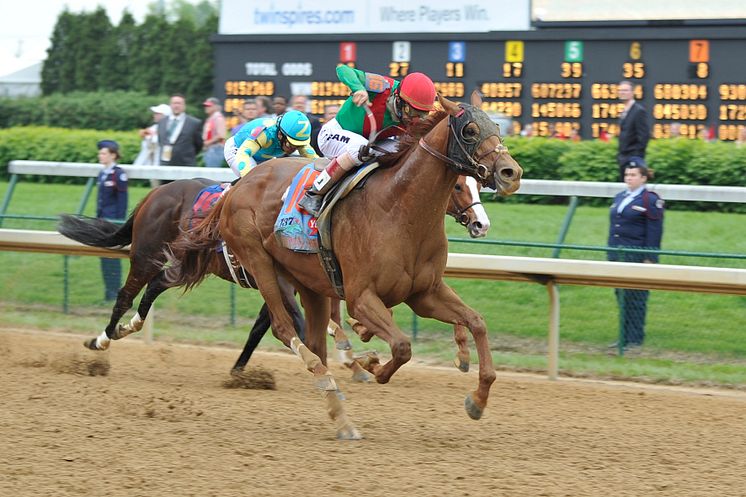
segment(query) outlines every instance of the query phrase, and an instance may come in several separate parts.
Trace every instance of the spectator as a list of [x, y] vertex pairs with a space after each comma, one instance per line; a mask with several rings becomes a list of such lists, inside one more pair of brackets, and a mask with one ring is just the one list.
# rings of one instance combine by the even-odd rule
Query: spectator
[[573, 128], [570, 132], [570, 138], [569, 136], [570, 141], [577, 142], [581, 141], [581, 137], [579, 132], [578, 129]]
[[[633, 162], [626, 165], [624, 179], [628, 189], [616, 195], [610, 209], [610, 222], [608, 246], [613, 247], [660, 249], [663, 227], [664, 201], [654, 192], [647, 190], [646, 185], [648, 178], [653, 176], [643, 161]], [[645, 337], [645, 323], [649, 290], [614, 289], [620, 309], [620, 322], [619, 341], [609, 347], [635, 348], [642, 345]], [[630, 252], [622, 252], [610, 250], [607, 257], [611, 261], [658, 263], [658, 255], [654, 253]]]
[[283, 114], [287, 109], [287, 99], [283, 96], [279, 95], [274, 97], [272, 101], [273, 117], [276, 117]]
[[221, 167], [223, 164], [223, 148], [226, 137], [226, 124], [225, 119], [221, 111], [220, 101], [216, 97], [211, 97], [203, 102], [203, 106], [208, 117], [205, 121], [203, 127], [202, 137], [204, 144], [204, 159], [206, 167]]
[[[153, 114], [153, 124], [147, 128], [139, 130], [139, 134], [141, 138], [141, 148], [140, 152], [132, 164], [136, 165], [141, 165], [156, 166], [160, 165], [160, 149], [158, 141], [158, 124], [164, 117], [168, 118], [171, 114], [171, 108], [166, 104], [158, 104], [160, 105], [149, 107]], [[159, 186], [160, 181], [156, 179], [150, 179], [151, 188]]]
[[269, 112], [269, 109], [272, 108], [272, 101], [268, 97], [264, 96], [257, 96], [255, 100], [257, 107], [257, 118], [272, 118], [272, 116]]
[[[128, 181], [126, 173], [116, 164], [120, 158], [119, 146], [116, 141], [109, 140], [102, 140], [97, 143], [98, 150], [98, 161], [104, 167], [98, 176], [98, 191], [96, 217], [110, 220], [124, 220], [127, 214], [128, 192]], [[101, 269], [105, 288], [104, 301], [110, 301], [116, 299], [121, 285], [121, 259], [101, 258]]]
[[533, 135], [533, 126], [530, 122], [520, 131], [520, 136], [525, 137], [532, 137]]
[[340, 109], [340, 105], [336, 104], [328, 104], [324, 107], [323, 122], [325, 123], [335, 118]]
[[322, 155], [319, 150], [317, 140], [319, 132], [321, 128], [321, 123], [319, 119], [308, 113], [308, 98], [304, 95], [295, 95], [291, 97], [290, 104], [291, 108], [305, 114], [309, 121], [311, 126], [311, 146], [318, 156]]
[[173, 114], [167, 119], [162, 119], [158, 124], [158, 136], [161, 153], [160, 159], [161, 165], [192, 166], [197, 166], [196, 155], [202, 149], [203, 143], [200, 120], [185, 113], [186, 104], [183, 95], [175, 94], [170, 97], [170, 107]]
[[619, 83], [618, 88], [619, 98], [624, 104], [624, 109], [620, 117], [619, 141], [617, 158], [620, 181], [624, 181], [626, 165], [631, 162], [638, 162], [645, 157], [646, 148], [650, 137], [650, 129], [649, 114], [643, 106], [635, 101], [633, 91], [633, 85], [630, 81], [624, 80]]
[[682, 132], [681, 128], [682, 124], [679, 122], [673, 122], [670, 126], [670, 138], [678, 138], [682, 136]]
[[235, 135], [242, 126], [247, 122], [249, 122], [257, 118], [257, 106], [256, 101], [252, 99], [244, 100], [241, 111], [239, 114], [239, 124], [231, 129], [231, 136]]
[[[323, 121], [321, 122], [326, 123], [336, 118], [336, 116], [340, 108], [340, 105], [334, 104], [327, 104], [324, 108]], [[320, 131], [321, 127], [321, 123], [318, 119], [319, 125], [315, 128], [313, 128], [313, 121], [312, 126], [311, 145], [318, 155], [321, 156], [322, 155], [318, 146], [318, 135]]]

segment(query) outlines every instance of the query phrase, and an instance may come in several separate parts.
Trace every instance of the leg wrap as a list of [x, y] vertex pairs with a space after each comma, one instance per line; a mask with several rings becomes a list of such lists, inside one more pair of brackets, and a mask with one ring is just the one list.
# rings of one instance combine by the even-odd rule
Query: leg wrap
[[99, 350], [104, 350], [108, 349], [111, 340], [110, 339], [107, 335], [105, 331], [104, 330], [95, 340], [95, 348]]

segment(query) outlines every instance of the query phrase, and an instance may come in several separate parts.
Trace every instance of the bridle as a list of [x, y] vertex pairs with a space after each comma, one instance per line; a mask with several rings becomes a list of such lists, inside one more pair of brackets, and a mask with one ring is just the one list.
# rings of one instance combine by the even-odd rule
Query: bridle
[[493, 152], [500, 154], [509, 152], [501, 140], [495, 148], [475, 157], [476, 149], [484, 140], [476, 140], [470, 144], [461, 132], [457, 134], [453, 121], [457, 118], [467, 122], [461, 127], [462, 131], [473, 120], [461, 118], [466, 113], [468, 118], [472, 114], [462, 107], [460, 111], [455, 118], [449, 114], [447, 124], [450, 134], [447, 145], [448, 155], [443, 155], [428, 144], [422, 136], [419, 141], [419, 145], [431, 155], [442, 161], [452, 170], [458, 174], [472, 176], [485, 183], [489, 174], [488, 168], [479, 162]]
[[467, 207], [459, 208], [457, 204], [454, 210], [447, 210], [446, 214], [451, 216], [461, 225], [468, 227], [469, 225], [469, 218], [466, 213], [472, 208], [477, 205], [482, 205], [481, 200], [477, 200], [466, 206]]

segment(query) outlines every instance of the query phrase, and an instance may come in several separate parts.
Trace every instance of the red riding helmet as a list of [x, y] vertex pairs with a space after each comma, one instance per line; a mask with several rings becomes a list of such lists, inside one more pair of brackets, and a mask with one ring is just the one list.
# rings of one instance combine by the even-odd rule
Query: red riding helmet
[[416, 72], [407, 75], [401, 82], [398, 89], [400, 98], [401, 98], [412, 107], [418, 110], [425, 111], [432, 111], [434, 108], [434, 103], [436, 96], [436, 90], [434, 84], [430, 78], [422, 73]]

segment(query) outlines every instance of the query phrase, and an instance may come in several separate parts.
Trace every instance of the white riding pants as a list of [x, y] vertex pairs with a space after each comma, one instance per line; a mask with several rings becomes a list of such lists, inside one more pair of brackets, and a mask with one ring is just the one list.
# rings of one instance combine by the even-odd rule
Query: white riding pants
[[318, 143], [319, 149], [325, 157], [332, 159], [341, 155], [346, 152], [355, 164], [356, 167], [362, 163], [358, 156], [360, 147], [367, 144], [368, 140], [359, 134], [343, 129], [335, 118], [323, 125], [318, 136]]

